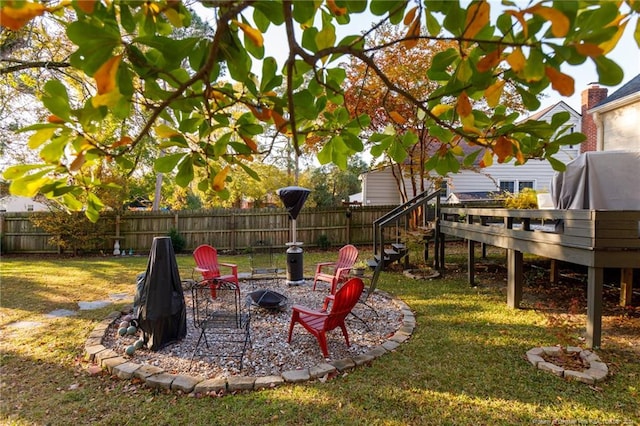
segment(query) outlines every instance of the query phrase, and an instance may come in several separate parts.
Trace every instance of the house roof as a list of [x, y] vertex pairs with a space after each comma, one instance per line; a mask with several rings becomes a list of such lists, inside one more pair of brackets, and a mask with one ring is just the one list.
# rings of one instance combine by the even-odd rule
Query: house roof
[[543, 109], [530, 116], [526, 117], [523, 121], [535, 120], [539, 120], [543, 118], [550, 112], [555, 109], [563, 109], [569, 112], [574, 114], [579, 117], [581, 114], [574, 109], [563, 101], [556, 102], [557, 103]]
[[598, 103], [594, 108], [602, 106], [640, 92], [640, 73], [632, 79], [610, 95]]

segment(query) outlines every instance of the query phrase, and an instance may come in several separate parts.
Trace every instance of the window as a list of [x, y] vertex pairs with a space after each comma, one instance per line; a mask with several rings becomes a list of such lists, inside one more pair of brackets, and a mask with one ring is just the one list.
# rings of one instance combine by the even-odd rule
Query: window
[[524, 191], [522, 190], [526, 188], [533, 189], [534, 187], [534, 182], [532, 181], [519, 181], [518, 184], [518, 192]]
[[515, 193], [515, 181], [500, 181], [499, 183], [499, 187], [501, 192]]

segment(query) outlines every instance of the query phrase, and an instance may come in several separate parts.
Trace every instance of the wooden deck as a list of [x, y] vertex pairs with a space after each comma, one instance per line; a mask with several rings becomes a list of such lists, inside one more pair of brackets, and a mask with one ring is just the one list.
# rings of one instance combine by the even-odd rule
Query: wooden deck
[[[577, 210], [523, 210], [468, 208], [442, 208], [439, 227], [441, 233], [467, 239], [469, 243], [469, 255], [468, 274], [470, 284], [474, 283], [474, 243], [478, 242], [508, 249], [507, 303], [510, 307], [518, 308], [522, 297], [523, 275], [523, 253], [529, 253], [557, 260], [588, 266], [587, 346], [598, 348], [601, 343], [603, 268], [621, 268], [621, 303], [630, 302], [632, 288], [633, 268], [640, 268], [640, 210], [625, 211]], [[552, 277], [556, 274], [552, 267]]]

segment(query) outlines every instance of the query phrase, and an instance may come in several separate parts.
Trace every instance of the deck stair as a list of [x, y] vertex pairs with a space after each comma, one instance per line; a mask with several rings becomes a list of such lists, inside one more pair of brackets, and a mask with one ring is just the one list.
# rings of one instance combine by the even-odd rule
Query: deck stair
[[408, 267], [408, 260], [409, 248], [405, 240], [407, 236], [420, 238], [424, 243], [424, 251], [425, 261], [428, 261], [428, 245], [432, 240], [436, 248], [434, 258], [434, 269], [442, 269], [444, 262], [440, 257], [438, 247], [441, 239], [438, 229], [438, 225], [440, 206], [440, 190], [429, 193], [424, 192], [380, 217], [373, 223], [374, 231], [373, 258], [366, 261], [374, 272], [367, 296], [374, 291], [380, 273], [389, 265], [395, 262], [403, 263]]

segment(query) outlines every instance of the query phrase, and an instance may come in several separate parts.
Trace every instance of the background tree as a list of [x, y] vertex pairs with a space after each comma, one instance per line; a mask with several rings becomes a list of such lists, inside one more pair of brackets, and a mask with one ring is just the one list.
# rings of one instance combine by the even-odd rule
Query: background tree
[[[560, 69], [564, 65], [576, 65], [591, 59], [598, 71], [600, 84], [615, 85], [623, 80], [622, 68], [606, 57], [640, 10], [640, 3], [627, 0], [621, 8], [617, 2], [587, 2], [543, 1], [521, 8], [509, 2], [493, 21], [489, 1], [474, 1], [463, 7], [459, 1], [280, 1], [201, 2], [216, 16], [211, 37], [178, 36], [173, 29], [191, 26], [192, 13], [178, 0], [137, 2], [119, 1], [73, 1], [58, 3], [6, 0], [0, 9], [2, 25], [16, 32], [41, 19], [55, 16], [75, 50], [68, 60], [72, 69], [92, 79], [88, 97], [78, 97], [62, 80], [47, 80], [40, 98], [49, 112], [47, 121], [27, 127], [32, 148], [40, 150], [43, 163], [13, 166], [4, 171], [14, 193], [30, 196], [40, 191], [74, 209], [86, 208], [85, 212], [93, 221], [104, 204], [92, 191], [104, 183], [93, 171], [103, 161], [116, 161], [129, 170], [135, 170], [137, 153], [171, 148], [173, 154], [155, 158], [154, 168], [161, 173], [176, 170], [175, 183], [185, 188], [194, 180], [199, 190], [225, 191], [226, 184], [242, 173], [255, 178], [254, 164], [258, 137], [271, 125], [288, 139], [294, 152], [299, 153], [309, 137], [320, 137], [323, 141], [317, 160], [346, 168], [348, 157], [364, 149], [359, 133], [370, 124], [366, 114], [353, 118], [343, 106], [345, 71], [339, 64], [343, 57], [356, 57], [384, 82], [390, 94], [412, 104], [429, 135], [436, 137], [442, 145], [424, 164], [442, 174], [479, 159], [483, 165], [515, 158], [519, 163], [531, 158], [545, 158], [558, 168], [564, 166], [553, 158], [560, 145], [580, 142], [580, 135], [557, 132], [569, 118], [559, 113], [550, 123], [529, 121], [516, 123], [518, 116], [501, 107], [505, 85], [512, 84], [528, 111], [539, 108], [538, 95], [549, 86], [564, 96], [574, 93], [574, 80]], [[439, 86], [424, 99], [417, 98], [377, 66], [376, 57], [397, 43], [409, 51], [417, 47], [419, 39], [451, 40], [456, 46], [434, 55], [427, 77]], [[376, 152], [385, 152], [398, 163], [406, 153], [405, 147], [419, 142], [417, 135], [397, 138], [392, 125], [369, 137]], [[289, 56], [282, 70], [273, 58], [265, 57], [264, 35], [272, 25], [284, 26]], [[338, 40], [335, 28], [357, 18], [367, 10], [379, 19], [370, 31]], [[368, 48], [365, 41], [384, 21], [403, 28], [402, 38]], [[141, 123], [133, 121], [132, 104], [143, 104], [148, 112]], [[458, 147], [463, 142], [482, 148], [462, 157]], [[15, 72], [13, 68], [2, 66], [0, 76]], [[254, 60], [260, 65], [260, 76], [252, 72]], [[245, 111], [241, 114], [231, 114], [230, 107]]]
[[333, 206], [341, 206], [344, 201], [349, 201], [349, 196], [361, 191], [361, 183], [358, 177], [367, 170], [367, 164], [358, 156], [350, 157], [347, 169], [343, 170], [334, 165], [327, 165], [308, 169], [305, 173], [304, 180], [304, 185], [313, 191], [310, 194], [308, 202], [310, 206], [318, 207]]

